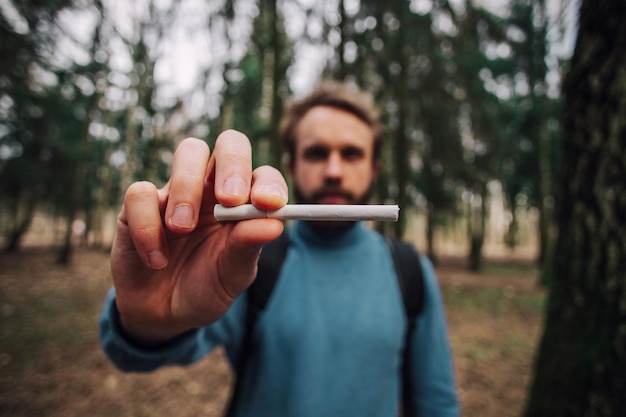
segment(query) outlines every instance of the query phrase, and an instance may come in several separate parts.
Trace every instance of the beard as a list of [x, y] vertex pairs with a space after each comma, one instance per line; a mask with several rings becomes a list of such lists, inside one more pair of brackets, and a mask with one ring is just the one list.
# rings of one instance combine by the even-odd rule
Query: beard
[[[374, 182], [372, 181], [367, 190], [362, 195], [358, 195], [343, 189], [339, 186], [334, 184], [326, 184], [311, 193], [310, 196], [306, 196], [298, 185], [294, 184], [294, 196], [298, 204], [322, 204], [324, 200], [327, 196], [339, 196], [345, 199], [346, 203], [355, 205], [362, 204], [367, 204], [371, 200], [374, 190]], [[353, 225], [356, 221], [310, 221], [309, 223], [316, 228], [334, 230], [339, 230], [348, 228]]]

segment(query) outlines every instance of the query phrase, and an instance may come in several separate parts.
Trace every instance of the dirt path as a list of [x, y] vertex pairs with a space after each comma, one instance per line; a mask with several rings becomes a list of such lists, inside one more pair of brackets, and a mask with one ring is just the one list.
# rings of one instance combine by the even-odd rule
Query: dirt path
[[[31, 251], [21, 255], [0, 258], [0, 416], [28, 416], [68, 417], [85, 415], [109, 417], [138, 416], [220, 417], [229, 395], [232, 376], [221, 350], [190, 367], [166, 368], [147, 374], [125, 374], [115, 369], [102, 354], [99, 346], [96, 323], [102, 301], [110, 285], [107, 253], [79, 250], [71, 267], [64, 268], [54, 264], [54, 254], [43, 251]], [[536, 288], [536, 272], [528, 265], [490, 265], [483, 274], [468, 273], [458, 261], [450, 260], [437, 267], [446, 302], [460, 394], [465, 416], [498, 417], [518, 415], [523, 406], [536, 342], [541, 326], [541, 310], [534, 303], [541, 303], [541, 291]]]

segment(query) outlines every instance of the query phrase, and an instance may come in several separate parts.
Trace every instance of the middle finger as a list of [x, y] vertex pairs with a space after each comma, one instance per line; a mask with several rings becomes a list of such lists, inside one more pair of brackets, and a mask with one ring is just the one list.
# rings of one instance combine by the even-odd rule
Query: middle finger
[[224, 132], [217, 138], [213, 155], [215, 166], [214, 179], [215, 177], [214, 190], [217, 201], [226, 206], [234, 206], [246, 203], [249, 201], [250, 190], [252, 178], [252, 154], [250, 142], [244, 134], [233, 130], [229, 130]]

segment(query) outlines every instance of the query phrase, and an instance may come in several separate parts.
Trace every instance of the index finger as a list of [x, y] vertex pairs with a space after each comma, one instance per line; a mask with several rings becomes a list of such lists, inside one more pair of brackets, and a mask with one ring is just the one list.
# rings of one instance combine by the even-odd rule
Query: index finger
[[174, 155], [171, 177], [168, 186], [169, 192], [165, 214], [166, 223], [169, 229], [175, 232], [182, 233], [188, 232], [194, 229], [198, 222], [199, 213], [203, 198], [204, 186], [207, 173], [207, 168], [210, 152], [207, 144], [199, 139], [187, 138], [179, 145]]

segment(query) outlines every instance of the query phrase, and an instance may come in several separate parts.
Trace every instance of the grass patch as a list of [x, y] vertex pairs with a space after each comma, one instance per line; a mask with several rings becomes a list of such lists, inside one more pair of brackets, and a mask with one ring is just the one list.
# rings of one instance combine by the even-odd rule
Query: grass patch
[[514, 262], [486, 262], [480, 274], [488, 276], [497, 277], [505, 279], [515, 279], [524, 278], [537, 279], [539, 270], [536, 265], [530, 263]]
[[517, 290], [513, 287], [480, 287], [458, 286], [443, 286], [443, 293], [447, 308], [450, 310], [457, 310], [461, 312], [471, 313], [475, 315], [488, 315], [492, 317], [500, 317], [509, 314], [514, 310], [520, 310], [535, 314], [543, 311], [545, 300], [545, 296], [541, 293], [528, 293]]

